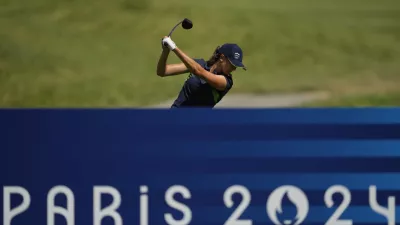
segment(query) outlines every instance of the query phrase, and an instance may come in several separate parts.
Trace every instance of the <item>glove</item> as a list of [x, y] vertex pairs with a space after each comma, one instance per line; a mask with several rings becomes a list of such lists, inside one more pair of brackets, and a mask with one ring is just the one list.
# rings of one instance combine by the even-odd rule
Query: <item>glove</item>
[[169, 50], [168, 45], [165, 43], [164, 45], [164, 38], [162, 38], [161, 41], [161, 46], [163, 50]]
[[175, 49], [177, 47], [175, 43], [174, 42], [170, 37], [166, 37], [164, 38], [163, 38], [162, 42], [163, 46], [167, 46], [171, 51]]

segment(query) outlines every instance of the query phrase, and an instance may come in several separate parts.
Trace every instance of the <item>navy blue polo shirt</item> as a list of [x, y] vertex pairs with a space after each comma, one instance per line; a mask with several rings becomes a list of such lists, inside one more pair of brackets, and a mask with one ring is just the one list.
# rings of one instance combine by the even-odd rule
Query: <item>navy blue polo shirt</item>
[[[177, 98], [174, 102], [171, 108], [188, 107], [209, 107], [213, 108], [229, 91], [232, 88], [233, 84], [232, 76], [224, 74], [218, 74], [219, 75], [223, 75], [227, 81], [227, 85], [225, 90], [221, 91], [214, 88], [205, 81], [198, 76], [190, 73], [181, 90]], [[208, 71], [210, 71], [210, 67], [208, 67], [206, 61], [203, 59], [194, 59], [195, 61]], [[217, 74], [215, 71], [214, 74]]]

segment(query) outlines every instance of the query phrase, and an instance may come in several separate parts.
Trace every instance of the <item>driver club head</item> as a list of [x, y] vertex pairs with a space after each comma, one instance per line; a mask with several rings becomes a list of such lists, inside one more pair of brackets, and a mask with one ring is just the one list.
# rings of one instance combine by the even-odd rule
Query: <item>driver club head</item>
[[190, 29], [194, 26], [193, 25], [192, 21], [186, 18], [185, 19], [181, 21], [173, 27], [168, 36], [171, 36], [175, 29], [181, 24], [182, 28], [184, 28], [186, 30]]
[[193, 25], [192, 21], [186, 18], [182, 21], [182, 27], [185, 29], [190, 29], [194, 26]]

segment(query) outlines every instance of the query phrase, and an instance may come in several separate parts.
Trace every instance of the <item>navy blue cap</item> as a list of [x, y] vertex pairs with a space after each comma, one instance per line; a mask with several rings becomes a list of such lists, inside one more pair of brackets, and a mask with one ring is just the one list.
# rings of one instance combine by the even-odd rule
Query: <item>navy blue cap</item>
[[230, 62], [236, 67], [239, 67], [244, 69], [245, 71], [246, 69], [242, 61], [243, 59], [243, 52], [241, 48], [236, 44], [228, 43], [226, 43], [219, 48], [219, 52], [223, 54], [227, 57]]

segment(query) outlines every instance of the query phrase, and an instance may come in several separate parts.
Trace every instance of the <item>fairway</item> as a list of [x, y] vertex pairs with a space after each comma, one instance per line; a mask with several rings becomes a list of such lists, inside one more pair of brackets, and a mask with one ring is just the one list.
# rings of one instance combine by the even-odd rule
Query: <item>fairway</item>
[[[227, 42], [237, 42], [243, 49], [247, 71], [237, 70], [234, 74], [233, 93], [292, 93], [310, 91], [326, 91], [336, 98], [351, 96], [372, 96], [398, 90], [400, 85], [400, 0], [273, 0], [225, 1], [139, 0], [77, 0], [0, 0], [0, 107], [133, 107], [151, 105], [176, 97], [187, 75], [164, 78], [156, 76], [156, 66], [161, 50], [161, 40], [177, 22], [186, 17], [191, 19], [195, 26], [190, 30], [177, 29], [172, 36], [176, 44], [191, 57], [208, 59], [217, 45]], [[179, 62], [175, 55], [170, 54], [169, 63]]]

